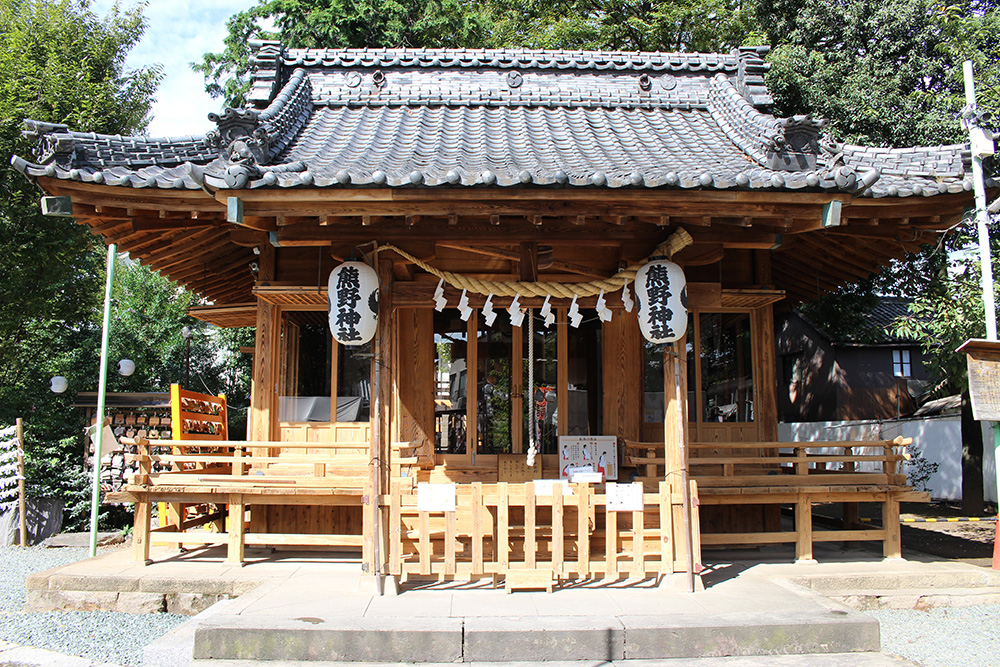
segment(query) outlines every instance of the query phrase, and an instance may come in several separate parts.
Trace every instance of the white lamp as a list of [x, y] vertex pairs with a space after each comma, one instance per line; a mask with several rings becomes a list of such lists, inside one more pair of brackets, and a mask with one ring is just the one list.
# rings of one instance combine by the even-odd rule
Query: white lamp
[[131, 376], [134, 372], [135, 368], [135, 364], [132, 360], [128, 359], [121, 359], [118, 363], [120, 375], [127, 377]]
[[638, 308], [638, 322], [643, 336], [652, 343], [668, 343], [676, 341], [685, 335], [687, 328], [687, 302], [686, 279], [680, 266], [662, 257], [652, 259], [637, 271], [634, 282], [635, 298]]
[[379, 301], [379, 286], [378, 277], [374, 269], [362, 261], [350, 260], [339, 265], [333, 269], [328, 280], [329, 324], [332, 335], [336, 341], [344, 345], [355, 346], [362, 345], [373, 339], [377, 329]]
[[50, 390], [55, 393], [60, 394], [65, 392], [68, 387], [68, 381], [66, 377], [62, 376], [53, 376], [50, 381]]

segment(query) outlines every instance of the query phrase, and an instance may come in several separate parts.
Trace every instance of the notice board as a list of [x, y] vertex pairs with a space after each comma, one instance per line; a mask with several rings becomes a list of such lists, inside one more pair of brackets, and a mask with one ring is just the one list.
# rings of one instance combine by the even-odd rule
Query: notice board
[[594, 472], [601, 473], [604, 479], [614, 481], [618, 480], [618, 449], [616, 436], [559, 436], [559, 467], [561, 479], [569, 479], [571, 469], [579, 472], [581, 468], [589, 468]]
[[971, 405], [974, 417], [977, 421], [1000, 421], [1000, 342], [976, 339], [972, 339], [963, 344], [957, 351], [966, 353], [967, 357]]

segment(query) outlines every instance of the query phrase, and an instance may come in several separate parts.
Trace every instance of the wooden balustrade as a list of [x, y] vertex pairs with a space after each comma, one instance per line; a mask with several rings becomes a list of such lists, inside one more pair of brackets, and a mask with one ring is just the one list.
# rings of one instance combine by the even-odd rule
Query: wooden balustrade
[[[133, 557], [138, 561], [148, 562], [150, 542], [177, 544], [228, 544], [228, 561], [241, 564], [245, 545], [350, 547], [362, 547], [363, 534], [333, 534], [329, 531], [304, 533], [248, 532], [245, 512], [249, 506], [340, 506], [361, 505], [370, 495], [372, 476], [367, 443], [309, 442], [239, 442], [208, 440], [159, 441], [136, 439], [122, 442], [136, 447], [136, 453], [127, 455], [127, 460], [137, 462], [138, 472], [122, 491], [109, 496], [109, 500], [136, 503]], [[177, 517], [159, 528], [150, 529], [151, 504], [157, 502], [205, 506], [208, 510], [195, 517]], [[408, 470], [408, 461], [396, 465], [399, 475]], [[214, 523], [215, 531], [193, 530]], [[409, 443], [400, 443], [396, 448], [404, 452]], [[165, 465], [170, 469], [157, 471], [153, 468]], [[170, 453], [153, 453], [153, 447]]]
[[[772, 530], [736, 533], [702, 533], [701, 540], [707, 546], [788, 543], [796, 543], [796, 557], [801, 560], [812, 560], [812, 543], [823, 541], [882, 541], [885, 557], [900, 557], [899, 503], [906, 501], [928, 501], [928, 494], [914, 491], [907, 484], [901, 463], [911, 458], [904, 448], [913, 441], [899, 437], [893, 440], [837, 442], [751, 442], [690, 444], [688, 464], [691, 477], [698, 482], [701, 505], [792, 505], [795, 513], [794, 531]], [[625, 464], [636, 467], [639, 479], [648, 483], [656, 479], [664, 465], [662, 443], [626, 442]], [[843, 503], [844, 530], [814, 530], [812, 512], [813, 504]], [[882, 527], [863, 527], [858, 520], [858, 505], [863, 501], [882, 505]], [[876, 453], [862, 453], [873, 448], [880, 451]]]
[[[643, 578], [686, 570], [686, 545], [680, 530], [682, 499], [679, 493], [671, 493], [668, 482], [661, 483], [657, 492], [642, 494], [643, 511], [618, 512], [608, 508], [608, 494], [586, 484], [553, 485], [554, 495], [537, 495], [534, 482], [485, 484], [480, 482], [456, 485], [456, 511], [429, 512], [419, 510], [415, 486], [395, 479], [390, 492], [381, 499], [389, 534], [388, 574], [409, 578], [506, 578], [509, 590], [512, 584], [550, 588], [553, 580], [599, 578], [615, 580], [622, 577]], [[700, 545], [694, 541], [695, 561], [700, 562]], [[696, 485], [692, 483], [692, 495], [697, 498]]]

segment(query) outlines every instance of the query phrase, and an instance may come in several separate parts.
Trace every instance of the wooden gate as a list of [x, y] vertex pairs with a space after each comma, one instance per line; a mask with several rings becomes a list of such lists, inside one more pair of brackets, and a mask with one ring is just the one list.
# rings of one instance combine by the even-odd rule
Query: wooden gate
[[[495, 581], [514, 571], [539, 571], [551, 573], [551, 579], [626, 578], [638, 579], [685, 571], [686, 562], [681, 493], [671, 493], [668, 482], [660, 483], [658, 493], [643, 493], [643, 511], [621, 512], [607, 509], [608, 495], [586, 484], [553, 485], [553, 495], [538, 495], [534, 483], [456, 484], [456, 511], [439, 512], [419, 511], [417, 503], [417, 490], [405, 480], [394, 480], [383, 510], [388, 534], [388, 574], [406, 578], [473, 579], [492, 576]], [[695, 562], [700, 564], [700, 546], [695, 537]], [[692, 525], [697, 526], [697, 507], [693, 510]], [[696, 497], [692, 482], [692, 497]]]

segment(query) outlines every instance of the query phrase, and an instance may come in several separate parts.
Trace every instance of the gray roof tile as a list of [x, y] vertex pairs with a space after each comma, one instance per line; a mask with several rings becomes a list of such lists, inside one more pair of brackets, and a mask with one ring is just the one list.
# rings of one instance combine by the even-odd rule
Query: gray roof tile
[[770, 98], [761, 78], [766, 67], [759, 49], [745, 48], [727, 54], [611, 53], [576, 51], [449, 49], [284, 49], [272, 42], [257, 43], [250, 100], [259, 107], [210, 116], [218, 128], [204, 136], [161, 138], [109, 136], [72, 132], [66, 126], [27, 122], [25, 133], [37, 141], [37, 161], [12, 160], [23, 173], [128, 187], [199, 188], [203, 179], [222, 185], [231, 140], [241, 137], [255, 155], [256, 167], [246, 175], [246, 187], [334, 187], [380, 185], [396, 187], [564, 185], [594, 187], [801, 189], [842, 190], [874, 196], [922, 196], [967, 190], [968, 147], [950, 146], [898, 149], [844, 145], [821, 146], [822, 123], [806, 117], [779, 119], [766, 113]]

